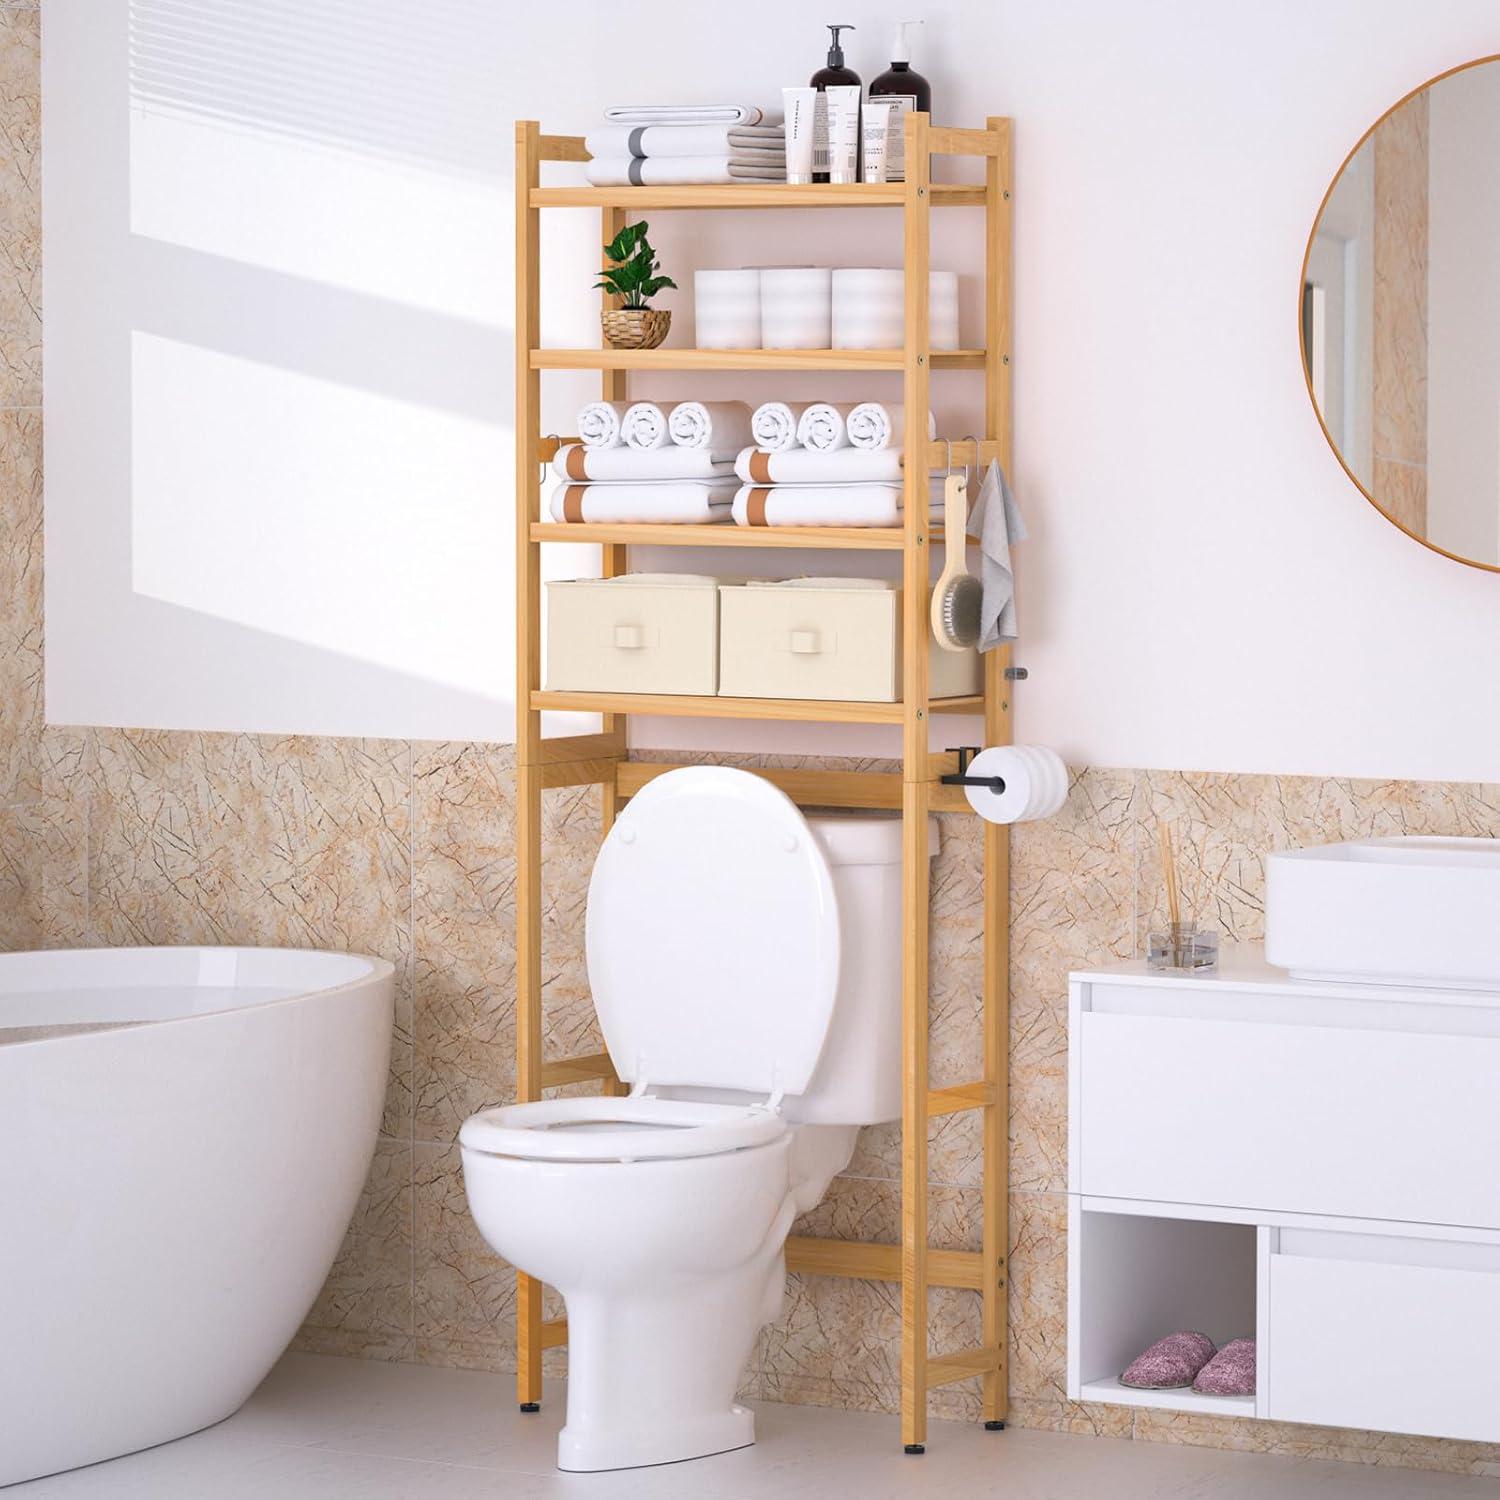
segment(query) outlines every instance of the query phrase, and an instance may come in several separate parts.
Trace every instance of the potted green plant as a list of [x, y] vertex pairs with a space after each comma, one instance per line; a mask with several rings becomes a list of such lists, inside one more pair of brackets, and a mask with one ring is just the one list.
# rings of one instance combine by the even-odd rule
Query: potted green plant
[[602, 270], [596, 286], [621, 298], [621, 306], [604, 308], [600, 314], [605, 343], [614, 348], [655, 348], [664, 341], [670, 325], [671, 311], [651, 308], [649, 300], [666, 287], [676, 289], [676, 282], [659, 272], [657, 256], [647, 238], [648, 224], [642, 221], [627, 225], [603, 248], [610, 265]]

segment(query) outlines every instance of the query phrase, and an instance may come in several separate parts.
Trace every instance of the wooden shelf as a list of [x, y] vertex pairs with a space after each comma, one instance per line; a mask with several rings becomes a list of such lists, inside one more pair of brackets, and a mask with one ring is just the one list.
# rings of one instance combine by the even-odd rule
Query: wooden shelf
[[[573, 186], [532, 188], [528, 199], [532, 208], [577, 207], [635, 209], [727, 209], [837, 207], [860, 208], [905, 205], [905, 184], [800, 184], [748, 183], [642, 186]], [[982, 184], [931, 184], [931, 206], [985, 206], [985, 189]]]
[[[532, 370], [739, 371], [902, 371], [906, 355], [902, 349], [870, 350], [798, 350], [661, 348], [646, 350], [612, 349], [547, 349], [532, 349], [529, 362]], [[932, 352], [931, 367], [937, 369], [983, 370], [985, 365], [985, 352], [979, 348]]]
[[[560, 690], [533, 690], [529, 703], [533, 711], [548, 710], [689, 717], [882, 724], [903, 724], [904, 716], [902, 703], [746, 698], [714, 696], [630, 694]], [[963, 697], [932, 700], [930, 706], [933, 713], [982, 713], [985, 704], [981, 694]]]
[[[900, 528], [776, 527], [750, 527], [731, 524], [598, 524], [541, 522], [531, 524], [530, 537], [535, 542], [727, 547], [868, 550], [901, 550], [905, 535]], [[944, 534], [941, 525], [931, 527], [930, 537], [935, 543]]]

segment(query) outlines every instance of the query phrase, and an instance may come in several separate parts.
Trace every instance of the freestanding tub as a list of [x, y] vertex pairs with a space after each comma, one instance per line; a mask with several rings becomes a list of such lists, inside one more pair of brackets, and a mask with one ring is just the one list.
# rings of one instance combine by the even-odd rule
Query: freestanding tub
[[245, 948], [141, 948], [0, 955], [0, 1485], [86, 1464], [184, 1435], [232, 1414], [266, 1375], [310, 1308], [334, 1260], [366, 1175], [379, 1128], [390, 1046], [394, 971], [385, 961], [329, 953]]

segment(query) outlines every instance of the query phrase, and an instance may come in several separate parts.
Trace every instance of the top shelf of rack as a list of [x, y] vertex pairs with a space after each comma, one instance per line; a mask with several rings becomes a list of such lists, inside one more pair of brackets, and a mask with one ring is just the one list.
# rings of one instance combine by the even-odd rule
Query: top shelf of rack
[[[530, 205], [534, 208], [579, 207], [638, 209], [719, 209], [835, 207], [857, 208], [905, 205], [906, 192], [904, 183], [802, 184], [748, 183], [726, 184], [597, 187], [591, 186], [540, 187], [530, 189]], [[931, 206], [984, 206], [984, 185], [958, 184], [931, 184]]]

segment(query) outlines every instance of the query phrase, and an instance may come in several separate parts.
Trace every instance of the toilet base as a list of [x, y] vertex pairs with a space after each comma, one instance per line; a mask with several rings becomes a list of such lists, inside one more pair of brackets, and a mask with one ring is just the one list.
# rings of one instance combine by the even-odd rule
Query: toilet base
[[558, 1469], [569, 1472], [592, 1472], [660, 1465], [713, 1455], [753, 1445], [754, 1439], [754, 1414], [736, 1403], [723, 1413], [686, 1424], [675, 1422], [613, 1433], [594, 1431], [572, 1437], [566, 1425], [559, 1434]]

